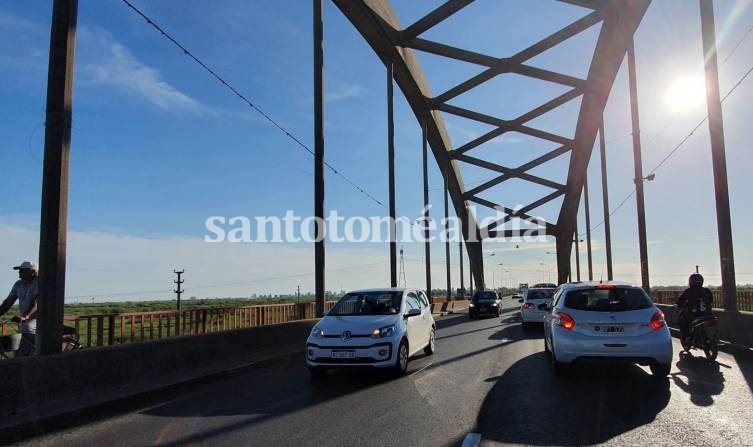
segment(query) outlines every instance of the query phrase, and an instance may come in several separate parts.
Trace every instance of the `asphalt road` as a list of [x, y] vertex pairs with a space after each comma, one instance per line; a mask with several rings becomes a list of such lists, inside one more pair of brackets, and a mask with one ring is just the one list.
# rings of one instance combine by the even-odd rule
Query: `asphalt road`
[[[394, 379], [366, 371], [332, 371], [324, 381], [311, 381], [302, 354], [266, 364], [244, 372], [151, 398], [149, 402], [129, 402], [126, 408], [95, 421], [22, 441], [19, 445], [54, 446], [177, 446], [200, 445], [225, 446], [279, 445], [392, 446], [461, 446], [466, 439], [480, 439], [480, 444], [584, 445], [588, 444], [631, 445], [753, 445], [753, 360], [722, 353], [712, 365], [701, 359], [683, 359], [674, 365], [669, 379], [656, 381], [647, 369], [637, 366], [594, 366], [574, 368], [566, 378], [554, 377], [543, 351], [542, 330], [521, 331], [516, 303], [506, 299], [503, 317], [470, 321], [466, 315], [452, 315], [438, 319], [437, 352], [433, 356], [413, 358], [406, 377]], [[677, 342], [674, 359], [679, 359]]]

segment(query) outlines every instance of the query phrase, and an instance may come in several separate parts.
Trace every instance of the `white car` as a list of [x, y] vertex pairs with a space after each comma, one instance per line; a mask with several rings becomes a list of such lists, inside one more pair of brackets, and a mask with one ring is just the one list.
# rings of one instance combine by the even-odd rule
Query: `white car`
[[555, 373], [561, 372], [565, 366], [574, 362], [603, 361], [631, 363], [650, 366], [652, 375], [665, 378], [670, 373], [673, 352], [671, 336], [662, 312], [653, 303], [643, 289], [624, 283], [611, 282], [603, 283], [590, 282], [564, 284], [557, 289], [544, 321], [545, 351], [549, 354], [551, 365]]
[[427, 356], [434, 353], [436, 327], [427, 297], [423, 291], [414, 289], [386, 288], [354, 291], [346, 293], [327, 314], [316, 324], [306, 342], [306, 359], [309, 370], [315, 376], [323, 375], [330, 368], [374, 367], [391, 370], [397, 375], [405, 374], [410, 357], [422, 350]]
[[531, 288], [524, 292], [523, 298], [518, 301], [522, 304], [520, 309], [522, 322], [522, 329], [527, 330], [533, 322], [538, 324], [543, 322], [546, 311], [539, 307], [543, 304], [550, 303], [555, 289], [550, 287], [538, 287], [536, 288]]

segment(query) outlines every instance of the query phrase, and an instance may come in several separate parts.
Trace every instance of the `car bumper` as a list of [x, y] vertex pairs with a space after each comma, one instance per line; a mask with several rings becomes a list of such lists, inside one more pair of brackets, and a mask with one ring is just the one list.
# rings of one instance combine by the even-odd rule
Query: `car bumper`
[[547, 313], [536, 310], [527, 310], [521, 308], [521, 318], [522, 322], [529, 323], [529, 322], [538, 323], [543, 323], [544, 317]]
[[[361, 368], [366, 367], [385, 368], [393, 366], [395, 361], [397, 341], [389, 340], [375, 340], [367, 342], [362, 341], [356, 342], [343, 342], [338, 339], [326, 339], [324, 340], [308, 341], [306, 345], [306, 359], [308, 367], [335, 368]], [[346, 357], [341, 357], [339, 353], [345, 353]]]
[[497, 315], [499, 312], [499, 306], [483, 305], [485, 306], [479, 306], [469, 307], [469, 314], [474, 315]]
[[618, 361], [622, 360], [637, 363], [653, 363], [668, 364], [672, 362], [673, 352], [671, 335], [666, 327], [648, 334], [636, 336], [614, 337], [590, 336], [567, 330], [558, 326], [554, 326], [552, 336], [556, 358], [560, 362], [568, 363], [578, 361]]

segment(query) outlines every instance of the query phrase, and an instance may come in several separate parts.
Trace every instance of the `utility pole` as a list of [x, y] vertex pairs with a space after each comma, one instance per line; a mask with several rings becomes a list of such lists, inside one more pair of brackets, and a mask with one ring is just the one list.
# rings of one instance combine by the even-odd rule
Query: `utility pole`
[[298, 285], [297, 288], [297, 303], [296, 312], [298, 316], [297, 320], [298, 319], [302, 319], [300, 317], [300, 285]]
[[400, 256], [400, 262], [399, 283], [399, 287], [407, 287], [406, 274], [405, 274], [404, 251], [404, 247], [401, 247], [399, 252]]
[[177, 297], [177, 304], [176, 325], [175, 332], [177, 336], [180, 336], [182, 331], [181, 330], [181, 294], [185, 291], [181, 288], [184, 281], [181, 276], [184, 272], [184, 270], [174, 270], [174, 273], [177, 274], [177, 280], [173, 280], [177, 288], [173, 290]]
[[324, 87], [323, 74], [324, 67], [323, 46], [323, 14], [322, 7], [323, 0], [313, 0], [313, 31], [314, 37], [313, 41], [314, 77], [314, 160], [314, 202], [315, 224], [315, 317], [320, 318], [324, 315], [325, 295], [325, 243], [326, 227], [324, 219], [325, 208], [324, 155], [325, 150], [324, 141], [324, 96], [323, 91]]

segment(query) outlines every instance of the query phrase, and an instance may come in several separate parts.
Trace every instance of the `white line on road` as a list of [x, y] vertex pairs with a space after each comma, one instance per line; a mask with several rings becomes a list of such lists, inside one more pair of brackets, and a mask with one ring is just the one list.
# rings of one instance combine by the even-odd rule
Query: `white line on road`
[[481, 439], [481, 434], [477, 433], [469, 433], [464, 440], [462, 447], [477, 447], [480, 445]]
[[433, 363], [429, 363], [429, 364], [414, 372], [410, 374], [410, 376], [415, 375], [423, 371], [433, 365], [435, 364]]

